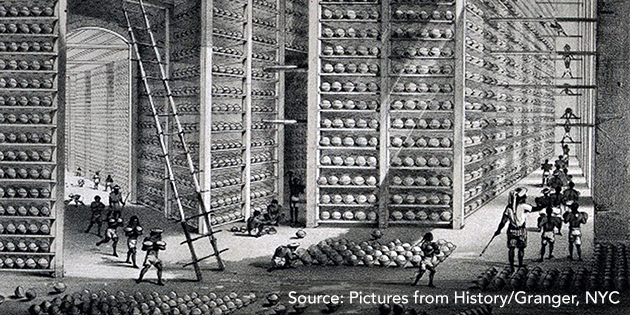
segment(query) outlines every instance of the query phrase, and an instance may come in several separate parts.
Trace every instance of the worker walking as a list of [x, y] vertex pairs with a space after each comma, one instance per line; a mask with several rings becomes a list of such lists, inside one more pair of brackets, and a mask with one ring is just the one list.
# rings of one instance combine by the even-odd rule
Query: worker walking
[[114, 185], [114, 181], [111, 175], [112, 174], [109, 174], [106, 179], [105, 182], [105, 187], [104, 191], [112, 190]]
[[419, 265], [419, 269], [415, 279], [412, 286], [415, 286], [426, 272], [429, 271], [429, 280], [428, 287], [435, 287], [433, 282], [436, 271], [435, 268], [439, 261], [437, 257], [440, 253], [439, 245], [433, 241], [433, 235], [431, 232], [427, 232], [423, 237], [422, 242], [420, 248], [423, 254], [423, 257]]
[[120, 192], [120, 187], [121, 186], [115, 185], [109, 195], [109, 206], [110, 210], [116, 218], [120, 218], [122, 214], [122, 209], [125, 204], [125, 200], [123, 200], [121, 190]]
[[542, 163], [541, 168], [543, 170], [542, 179], [542, 184], [543, 188], [546, 184], [547, 185], [553, 166], [550, 162], [549, 164], [549, 159], [545, 159], [544, 163]]
[[164, 284], [162, 277], [163, 271], [163, 264], [159, 257], [159, 252], [166, 249], [166, 243], [162, 241], [162, 237], [163, 229], [153, 229], [150, 231], [150, 235], [143, 240], [142, 250], [147, 252], [145, 258], [142, 269], [140, 273], [139, 277], [136, 281], [137, 283], [141, 283], [147, 271], [153, 266], [157, 269], [157, 284], [163, 286]]
[[100, 182], [100, 176], [99, 171], [96, 171], [92, 178], [92, 179], [94, 183], [94, 188], [92, 189], [98, 190], [98, 189]]
[[97, 226], [97, 234], [99, 237], [101, 236], [100, 231], [101, 233], [102, 221], [102, 213], [106, 206], [101, 202], [101, 197], [97, 195], [94, 197], [94, 201], [90, 204], [91, 214], [90, 223], [84, 233], [89, 233], [94, 224], [98, 225]]
[[565, 204], [570, 201], [578, 203], [577, 202], [579, 201], [580, 193], [579, 191], [578, 191], [574, 188], [575, 186], [574, 182], [570, 181], [569, 180], [568, 187], [562, 192], [563, 200]]
[[306, 187], [300, 182], [299, 178], [293, 176], [293, 172], [290, 171], [289, 174], [290, 181], [289, 185], [290, 191], [290, 215], [291, 225], [296, 226], [298, 223], [298, 204], [300, 200], [300, 194], [304, 192]]
[[137, 249], [137, 241], [139, 236], [143, 234], [143, 229], [139, 221], [138, 216], [133, 215], [129, 220], [127, 225], [124, 229], [125, 234], [127, 237], [127, 243], [128, 249], [126, 263], [132, 263], [134, 268], [138, 268], [136, 261]]
[[270, 272], [276, 269], [285, 269], [293, 267], [295, 262], [297, 262], [298, 258], [297, 254], [295, 252], [298, 247], [299, 247], [299, 243], [290, 243], [290, 244], [277, 247], [272, 258], [272, 266], [266, 271]]
[[100, 241], [96, 243], [96, 246], [99, 246], [103, 244], [107, 243], [111, 240], [112, 241], [113, 255], [114, 256], [118, 257], [117, 250], [117, 246], [119, 238], [117, 232], [118, 227], [123, 226], [123, 221], [120, 217], [115, 217], [110, 211], [110, 213], [107, 218], [107, 227], [106, 232], [104, 238]]
[[524, 267], [523, 261], [525, 249], [527, 245], [526, 217], [526, 213], [533, 211], [533, 207], [526, 203], [527, 195], [527, 188], [520, 187], [510, 192], [507, 206], [497, 229], [493, 236], [499, 236], [503, 228], [507, 223], [507, 238], [508, 256], [510, 267], [513, 271], [514, 267], [514, 258], [515, 250], [518, 249], [518, 257], [519, 267]]
[[573, 249], [575, 245], [578, 257], [578, 260], [582, 261], [581, 250], [581, 225], [586, 223], [588, 219], [588, 215], [586, 212], [582, 212], [578, 211], [580, 205], [576, 202], [569, 202], [570, 211], [565, 212], [563, 216], [564, 222], [569, 224], [569, 229], [568, 237], [569, 243], [569, 254], [568, 258], [573, 261]]
[[553, 252], [555, 241], [555, 235], [560, 233], [562, 225], [562, 219], [553, 215], [553, 207], [546, 207], [546, 214], [542, 214], [538, 219], [538, 228], [542, 231], [541, 236], [541, 248], [539, 262], [543, 261], [547, 245], [549, 245], [549, 250], [548, 259], [553, 259]]

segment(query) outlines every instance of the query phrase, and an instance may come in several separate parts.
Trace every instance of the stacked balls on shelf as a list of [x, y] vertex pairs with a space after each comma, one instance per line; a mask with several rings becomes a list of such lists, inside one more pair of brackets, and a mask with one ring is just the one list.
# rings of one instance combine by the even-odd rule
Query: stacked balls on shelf
[[13, 34], [52, 34], [54, 30], [54, 24], [41, 24], [35, 23], [31, 24], [21, 23], [13, 24], [15, 23], [9, 23], [5, 24], [0, 24], [0, 33]]
[[275, 90], [265, 89], [253, 89], [252, 88], [251, 93], [253, 96], [274, 96], [276, 95], [276, 91]]
[[373, 9], [369, 10], [364, 10], [344, 9], [344, 8], [332, 10], [327, 8], [323, 8], [321, 15], [322, 19], [347, 20], [377, 20], [380, 18], [380, 14], [377, 10]]
[[0, 88], [15, 89], [24, 89], [29, 88], [40, 89], [52, 89], [54, 85], [53, 79], [47, 78], [34, 79], [18, 78], [8, 77], [6, 78], [0, 78]]
[[243, 32], [239, 31], [224, 29], [215, 27], [214, 29], [213, 27], [213, 34], [216, 35], [220, 35], [232, 37], [241, 38], [242, 40], [243, 36]]
[[391, 194], [391, 200], [392, 204], [399, 205], [405, 204], [409, 205], [414, 204], [439, 205], [447, 205], [451, 203], [452, 199], [451, 195], [440, 193], [429, 193], [413, 194], [410, 193], [406, 194]]
[[275, 108], [271, 106], [256, 105], [252, 105], [252, 112], [274, 112], [275, 110]]
[[426, 119], [404, 118], [394, 118], [391, 122], [391, 128], [396, 129], [452, 129], [452, 122], [449, 118], [440, 119], [434, 118], [430, 119]]
[[322, 68], [322, 73], [335, 73], [340, 74], [347, 73], [352, 74], [356, 73], [365, 74], [378, 74], [380, 68], [378, 64], [372, 63], [360, 63], [358, 64], [351, 62], [347, 63], [334, 63], [336, 64], [328, 63], [323, 63]]
[[380, 49], [375, 46], [366, 47], [368, 46], [362, 46], [345, 45], [347, 46], [339, 45], [331, 46], [325, 45], [322, 50], [322, 54], [325, 56], [371, 56], [376, 57], [380, 55]]
[[421, 57], [428, 58], [449, 57], [453, 57], [454, 53], [452, 49], [448, 47], [432, 47], [420, 46], [402, 45], [393, 48], [393, 56], [400, 58], [406, 58]]
[[235, 130], [240, 130], [244, 129], [242, 123], [238, 122], [216, 122], [212, 124], [212, 130], [214, 131]]
[[237, 49], [235, 49], [231, 47], [213, 46], [212, 48], [213, 52], [223, 53], [226, 54], [238, 56], [242, 56], [243, 54], [243, 52]]
[[0, 70], [18, 70], [22, 71], [35, 70], [33, 71], [42, 70], [52, 70], [54, 67], [54, 60], [29, 60], [31, 61], [25, 60], [10, 60], [0, 59]]
[[262, 152], [256, 154], [251, 157], [251, 162], [254, 163], [259, 163], [271, 161], [273, 160], [273, 153], [269, 152]]
[[4, 95], [0, 97], [0, 106], [52, 106], [53, 102], [52, 98], [48, 96], [41, 97], [37, 96], [28, 96], [24, 95], [20, 96], [14, 96]]
[[214, 180], [211, 183], [211, 189], [227, 187], [242, 184], [241, 179], [236, 177], [237, 176], [214, 176]]
[[[322, 204], [329, 205], [327, 204], [333, 205], [337, 204], [338, 205], [354, 205], [358, 204], [359, 205], [376, 204], [378, 200], [377, 196], [374, 194], [322, 194], [320, 197], [320, 203]], [[336, 218], [336, 216], [332, 215], [332, 219], [340, 219], [341, 217]]]
[[[211, 225], [216, 225], [228, 223], [233, 222], [236, 220], [242, 220], [244, 217], [239, 207], [235, 209], [233, 209], [222, 211], [218, 211], [214, 210], [210, 218]], [[234, 205], [241, 205], [239, 203]]]
[[453, 74], [454, 70], [453, 66], [447, 64], [445, 65], [431, 64], [429, 63], [425, 64], [407, 63], [405, 64], [397, 63], [393, 65], [391, 70], [394, 75], [412, 74], [425, 75], [429, 76], [434, 75], [443, 75], [445, 76]]
[[[51, 231], [51, 223], [49, 220], [37, 221], [30, 220], [26, 221], [4, 221], [0, 223], [0, 234], [31, 235], [49, 235]], [[18, 250], [23, 251], [27, 250], [27, 246], [18, 246]], [[13, 249], [7, 247], [4, 245], [0, 245], [0, 252], [2, 246], [5, 246], [5, 249], [9, 251], [13, 251]]]
[[390, 163], [391, 167], [426, 167], [431, 168], [450, 167], [452, 164], [452, 158], [446, 155], [442, 156], [425, 156], [418, 154], [417, 155], [407, 156], [396, 156], [391, 158]]
[[377, 110], [379, 105], [377, 101], [361, 100], [331, 100], [323, 99], [320, 104], [320, 108], [326, 110], [332, 109], [333, 110]]
[[266, 187], [268, 188], [258, 189], [254, 190], [250, 192], [250, 197], [253, 199], [261, 198], [274, 195], [274, 189], [271, 187]]
[[252, 139], [250, 143], [251, 147], [272, 146], [275, 145], [275, 140], [271, 139]]
[[52, 173], [50, 169], [44, 168], [22, 168], [4, 167], [0, 167], [0, 178], [15, 179], [49, 179], [52, 177]]
[[228, 104], [216, 103], [212, 105], [212, 111], [215, 112], [240, 112], [242, 109], [241, 105], [237, 104]]
[[379, 91], [379, 85], [374, 82], [357, 82], [347, 81], [343, 83], [338, 81], [329, 82], [323, 81], [320, 87], [320, 92], [344, 92], [348, 93], [365, 92], [375, 93]]
[[0, 113], [0, 124], [52, 124], [52, 118], [51, 114], [47, 113], [16, 113], [10, 112], [8, 113]]
[[334, 175], [329, 175], [325, 176], [323, 175], [318, 178], [317, 183], [321, 186], [365, 186], [376, 187], [377, 183], [377, 180], [375, 176], [352, 175], [348, 174], [342, 174], [338, 176]]
[[390, 138], [390, 143], [392, 147], [399, 148], [410, 148], [414, 147], [419, 148], [451, 148], [453, 142], [451, 137], [429, 137], [395, 136]]
[[238, 148], [242, 148], [242, 141], [240, 140], [216, 140], [214, 141], [213, 141], [211, 146], [211, 150], [221, 150]]
[[0, 51], [17, 52], [52, 52], [54, 48], [53, 42], [33, 42], [0, 42]]
[[421, 29], [409, 28], [395, 28], [392, 32], [392, 38], [399, 38], [422, 39], [452, 39], [454, 36], [454, 32], [451, 28], [444, 29], [440, 29], [436, 28], [430, 29], [425, 28]]
[[371, 137], [368, 139], [367, 137], [359, 136], [354, 137], [348, 136], [344, 137], [344, 138], [337, 136], [330, 137], [326, 136], [321, 136], [319, 143], [322, 147], [374, 147], [378, 146], [379, 142], [378, 137]]
[[272, 10], [276, 10], [277, 8], [277, 6], [275, 2], [270, 2], [263, 0], [255, 0], [253, 1], [254, 5], [259, 6]]
[[323, 155], [320, 159], [320, 165], [325, 166], [346, 166], [371, 167], [375, 167], [378, 165], [378, 161], [375, 156], [351, 155], [346, 156], [332, 155]]
[[444, 101], [434, 100], [426, 100], [404, 99], [396, 99], [390, 104], [390, 109], [394, 111], [401, 110], [452, 110], [453, 106], [452, 102], [448, 100]]
[[449, 93], [453, 92], [453, 88], [451, 84], [442, 84], [434, 83], [429, 85], [429, 84], [422, 82], [395, 82], [392, 88], [393, 92], [398, 93]]
[[213, 158], [211, 165], [212, 168], [216, 168], [229, 167], [234, 166], [241, 165], [243, 161], [241, 157], [237, 155], [227, 155], [219, 157], [219, 156]]
[[42, 16], [47, 17], [54, 16], [55, 11], [53, 7], [45, 7], [31, 6], [33, 7], [25, 6], [19, 7], [11, 6], [7, 7], [3, 6], [0, 6], [0, 17], [27, 17], [31, 16], [35, 17]]
[[252, 122], [251, 125], [251, 129], [275, 129], [275, 126], [271, 124], [260, 121], [261, 122]]
[[22, 257], [18, 256], [8, 256], [0, 255], [0, 269], [11, 269], [13, 268], [18, 269], [48, 269], [50, 266], [50, 261], [48, 257], [34, 256], [30, 254], [27, 256]]
[[241, 197], [240, 192], [236, 193], [232, 192], [226, 192], [224, 193], [219, 193], [212, 197], [211, 204], [210, 203], [211, 208], [219, 208], [225, 206], [236, 204], [239, 204], [241, 201]]
[[243, 75], [245, 71], [241, 68], [232, 67], [228, 67], [220, 65], [213, 65], [212, 70], [215, 73], [224, 74]]
[[273, 170], [269, 169], [267, 170], [260, 170], [252, 171], [251, 176], [251, 182], [262, 181], [272, 178], [274, 174]]
[[57, 314], [61, 315], [98, 314], [218, 314], [228, 314], [244, 308], [258, 299], [254, 293], [242, 295], [232, 292], [224, 296], [213, 292], [202, 293], [194, 291], [189, 294], [183, 294], [172, 291], [164, 295], [154, 292], [145, 296], [139, 292], [129, 295], [119, 290], [115, 295], [103, 290], [97, 293], [87, 290], [56, 297], [37, 304], [32, 304], [29, 308], [29, 315]]
[[418, 186], [425, 187], [423, 186], [436, 187], [449, 187], [452, 185], [452, 181], [451, 177], [444, 175], [425, 175], [427, 176], [419, 175], [407, 175], [403, 177], [396, 175], [391, 177], [390, 184], [394, 186], [408, 186], [406, 187]]
[[[378, 215], [376, 211], [372, 210], [357, 209], [353, 210], [347, 209], [333, 209], [329, 210], [327, 206], [326, 209], [320, 209], [320, 219], [324, 221], [329, 221], [327, 220], [336, 221], [342, 220], [353, 221], [368, 221], [373, 222], [378, 219]], [[359, 199], [363, 200], [363, 198], [367, 199], [366, 204], [372, 205], [374, 208], [376, 201], [376, 196], [372, 195], [357, 195], [355, 199]], [[335, 196], [329, 198], [355, 198], [354, 195], [346, 195], [342, 196], [338, 195], [333, 195]], [[327, 195], [323, 195], [322, 198], [327, 199]]]
[[[50, 251], [50, 244], [48, 240], [22, 239], [14, 239], [10, 237], [7, 237], [0, 241], [0, 252], [15, 252], [46, 253]], [[33, 228], [39, 228], [36, 224]], [[3, 264], [0, 260], [0, 266]]]
[[373, 39], [380, 39], [380, 32], [377, 28], [363, 29], [364, 28], [356, 29], [351, 27], [346, 29], [342, 28], [338, 28], [334, 29], [325, 27], [322, 30], [322, 37], [327, 38], [335, 38], [339, 39], [348, 38]]
[[51, 198], [51, 193], [50, 189], [46, 188], [23, 187], [7, 186], [0, 186], [0, 197], [9, 198]]
[[243, 15], [239, 13], [234, 12], [217, 7], [213, 7], [213, 13], [215, 16], [222, 17], [226, 17], [232, 19], [243, 19]]
[[[423, 258], [423, 253], [419, 246], [403, 242], [399, 240], [395, 240], [386, 244], [375, 240], [356, 242], [344, 238], [340, 239], [329, 238], [311, 246], [307, 249], [299, 248], [296, 253], [304, 265], [332, 265], [363, 266], [372, 267], [376, 266], [387, 267], [411, 268], [419, 266]], [[452, 243], [441, 239], [437, 241], [440, 253], [436, 256], [440, 265], [457, 247]]]
[[277, 44], [277, 40], [276, 39], [264, 36], [257, 35], [253, 35], [252, 38], [253, 41], [273, 45]]
[[323, 118], [320, 122], [321, 128], [327, 129], [331, 128], [340, 129], [355, 129], [353, 128], [362, 129], [378, 129], [379, 123], [377, 119], [349, 118]]
[[243, 92], [242, 88], [238, 87], [227, 86], [223, 85], [219, 85], [213, 84], [211, 90], [213, 94], [224, 94], [241, 95]]
[[454, 18], [454, 14], [449, 10], [444, 11], [436, 10], [429, 12], [422, 10], [417, 12], [412, 9], [405, 10], [401, 8], [397, 8], [393, 13], [394, 19], [399, 20], [420, 20], [424, 21], [433, 20], [439, 20], [452, 21]]
[[43, 216], [45, 217], [51, 214], [50, 208], [46, 205], [22, 205], [18, 206], [10, 205], [4, 205], [0, 204], [0, 216]]

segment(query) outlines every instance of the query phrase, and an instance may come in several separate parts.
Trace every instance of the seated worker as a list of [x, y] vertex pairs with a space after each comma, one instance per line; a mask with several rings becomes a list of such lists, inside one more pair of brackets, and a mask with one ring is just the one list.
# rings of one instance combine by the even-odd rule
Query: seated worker
[[263, 214], [259, 211], [257, 210], [255, 211], [254, 211], [253, 215], [247, 219], [247, 230], [249, 235], [251, 235], [252, 231], [256, 231], [256, 237], [260, 236], [263, 230], [266, 221]]
[[267, 212], [265, 215], [265, 219], [269, 225], [273, 225], [278, 226], [278, 223], [283, 220], [284, 216], [284, 214], [282, 210], [282, 206], [279, 203], [277, 199], [273, 199], [269, 205], [267, 207]]
[[276, 249], [272, 258], [272, 266], [266, 271], [270, 272], [276, 269], [285, 269], [294, 267], [294, 265], [299, 259], [295, 252], [298, 247], [299, 247], [299, 243], [291, 243], [288, 245], [284, 245], [280, 246]]

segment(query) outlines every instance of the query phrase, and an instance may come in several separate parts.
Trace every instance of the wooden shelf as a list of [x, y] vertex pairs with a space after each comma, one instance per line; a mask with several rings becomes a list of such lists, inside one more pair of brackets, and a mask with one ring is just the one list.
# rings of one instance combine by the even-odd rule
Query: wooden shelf
[[378, 189], [378, 186], [358, 185], [318, 185], [319, 188], [330, 189]]
[[361, 204], [332, 204], [334, 203], [326, 204], [321, 204], [321, 203], [317, 205], [320, 207], [335, 207], [354, 208], [365, 208], [378, 207], [378, 204], [367, 204], [369, 203]]
[[451, 191], [452, 189], [451, 187], [439, 186], [417, 186], [413, 185], [409, 186], [394, 185], [390, 185], [389, 188], [391, 189], [412, 190], [444, 190]]

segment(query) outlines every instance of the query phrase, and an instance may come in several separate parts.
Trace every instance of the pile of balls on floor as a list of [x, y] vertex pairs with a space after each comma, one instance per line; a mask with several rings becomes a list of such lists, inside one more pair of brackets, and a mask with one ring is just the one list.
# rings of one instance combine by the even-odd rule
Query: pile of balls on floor
[[[372, 236], [373, 240], [363, 241], [353, 241], [346, 238], [329, 238], [321, 241], [317, 244], [311, 245], [308, 249], [302, 248], [297, 248], [296, 253], [304, 265], [335, 265], [364, 266], [399, 267], [404, 268], [417, 267], [421, 262], [424, 255], [419, 244], [411, 245], [413, 244], [396, 239], [388, 243], [378, 240], [381, 235], [377, 229]], [[457, 247], [452, 243], [440, 238], [437, 242], [441, 252], [436, 256], [440, 262], [444, 261]]]
[[58, 296], [40, 303], [31, 305], [29, 309], [29, 315], [128, 315], [162, 315], [216, 315], [229, 314], [243, 308], [256, 301], [257, 297], [254, 293], [242, 295], [232, 292], [224, 296], [211, 292], [204, 295], [196, 292], [182, 295], [172, 291], [164, 296], [154, 291], [146, 296], [139, 292], [129, 295], [121, 291], [113, 294], [103, 290], [97, 293], [86, 290], [71, 294], [67, 294], [62, 297]]
[[530, 291], [558, 289], [563, 290], [612, 290], [625, 291], [629, 289], [628, 280], [629, 273], [628, 264], [628, 257], [625, 244], [596, 244], [594, 250], [594, 257], [591, 269], [584, 267], [577, 269], [566, 267], [561, 270], [554, 268], [545, 271], [539, 266], [530, 269], [525, 267], [512, 270], [507, 267], [500, 271], [492, 266], [480, 274], [474, 282], [479, 289], [496, 291], [505, 290], [526, 290]]

